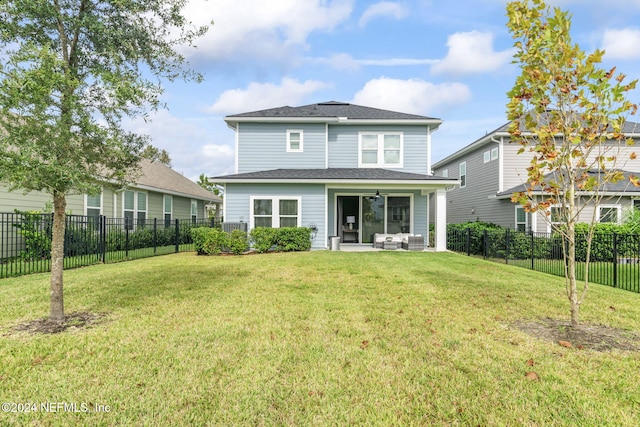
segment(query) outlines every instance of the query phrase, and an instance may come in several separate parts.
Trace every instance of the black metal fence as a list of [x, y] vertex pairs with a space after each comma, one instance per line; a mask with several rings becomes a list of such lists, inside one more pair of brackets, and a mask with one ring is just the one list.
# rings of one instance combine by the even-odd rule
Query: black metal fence
[[[172, 253], [194, 250], [190, 230], [195, 227], [220, 227], [220, 223], [213, 218], [174, 220], [166, 222], [162, 219], [144, 219], [95, 217], [66, 215], [66, 223], [64, 265], [67, 269], [101, 263], [108, 263]], [[50, 255], [53, 218], [52, 214], [26, 213], [0, 213], [0, 278], [50, 271]]]
[[[469, 228], [464, 230], [447, 230], [447, 248], [452, 251], [464, 253], [470, 256], [480, 256], [486, 259], [502, 262], [554, 275], [565, 276], [565, 263], [563, 253], [563, 241], [560, 235], [551, 233], [520, 232], [509, 230], [476, 230]], [[587, 239], [580, 235], [576, 235], [576, 250], [577, 276], [579, 280], [584, 280], [586, 273], [590, 282], [603, 284], [635, 292], [640, 292], [640, 235], [609, 233], [597, 233], [593, 236], [588, 272], [585, 272], [586, 265]]]

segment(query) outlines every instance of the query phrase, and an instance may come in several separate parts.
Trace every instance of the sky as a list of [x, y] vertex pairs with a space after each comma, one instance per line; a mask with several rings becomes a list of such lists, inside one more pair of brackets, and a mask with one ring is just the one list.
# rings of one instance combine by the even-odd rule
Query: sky
[[[299, 106], [328, 101], [338, 101], [443, 119], [443, 123], [432, 137], [432, 156], [435, 163], [506, 123], [506, 94], [513, 86], [520, 69], [512, 61], [514, 41], [507, 27], [506, 0], [405, 0], [383, 1], [344, 0], [190, 0], [183, 13], [196, 25], [214, 22], [207, 34], [196, 42], [197, 48], [180, 48], [191, 68], [205, 76], [202, 83], [180, 81], [166, 84], [163, 99], [168, 108], [151, 114], [152, 122], [134, 121], [125, 124], [129, 129], [150, 135], [152, 144], [169, 152], [174, 169], [194, 181], [203, 173], [210, 177], [234, 173], [234, 133], [222, 119], [228, 115], [284, 106]], [[640, 78], [640, 0], [549, 0], [547, 4], [569, 11], [572, 16], [572, 40], [588, 53], [600, 48], [606, 50], [602, 68], [616, 67], [631, 79]], [[640, 103], [640, 90], [629, 95], [632, 102]]]

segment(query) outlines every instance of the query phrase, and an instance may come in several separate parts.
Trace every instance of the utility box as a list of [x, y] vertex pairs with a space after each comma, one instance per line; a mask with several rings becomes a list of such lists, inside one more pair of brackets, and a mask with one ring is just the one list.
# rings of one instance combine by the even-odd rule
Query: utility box
[[339, 251], [340, 249], [340, 237], [338, 236], [332, 236], [328, 239], [330, 239], [330, 250], [333, 251]]

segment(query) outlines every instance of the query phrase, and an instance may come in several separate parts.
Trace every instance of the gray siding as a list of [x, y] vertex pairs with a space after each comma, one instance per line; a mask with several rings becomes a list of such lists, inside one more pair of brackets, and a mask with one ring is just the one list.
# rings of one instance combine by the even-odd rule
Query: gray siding
[[[15, 209], [26, 211], [32, 210], [35, 211], [40, 211], [44, 210], [48, 203], [52, 203], [52, 196], [43, 192], [33, 191], [25, 195], [19, 190], [9, 192], [8, 187], [0, 185], [0, 212], [14, 212]], [[67, 197], [67, 212], [78, 215], [84, 215], [84, 197], [80, 195], [72, 195]]]
[[311, 185], [299, 184], [227, 184], [225, 196], [226, 211], [224, 220], [228, 222], [250, 222], [251, 208], [250, 198], [253, 196], [276, 197], [288, 196], [301, 198], [301, 225], [305, 227], [315, 223], [318, 231], [312, 244], [312, 249], [324, 249], [328, 238], [325, 226], [325, 186], [318, 184]]
[[429, 173], [428, 162], [428, 147], [427, 128], [423, 126], [364, 126], [330, 125], [329, 130], [329, 168], [358, 168], [358, 138], [359, 132], [379, 132], [386, 131], [403, 133], [403, 168], [395, 170], [412, 173]]
[[[239, 125], [237, 154], [238, 162], [238, 173], [243, 173], [282, 168], [325, 168], [326, 134], [324, 124], [285, 124], [243, 123]], [[287, 152], [286, 130], [297, 129], [303, 131], [303, 152]]]
[[481, 221], [497, 223], [504, 221], [505, 214], [492, 197], [498, 192], [499, 180], [499, 158], [488, 162], [484, 164], [484, 153], [492, 148], [498, 148], [497, 144], [493, 143], [479, 148], [463, 157], [441, 166], [435, 172], [437, 176], [442, 176], [443, 170], [448, 169], [449, 178], [460, 179], [459, 168], [461, 163], [466, 162], [466, 188], [457, 187], [447, 192], [447, 223], [461, 223], [471, 221]]

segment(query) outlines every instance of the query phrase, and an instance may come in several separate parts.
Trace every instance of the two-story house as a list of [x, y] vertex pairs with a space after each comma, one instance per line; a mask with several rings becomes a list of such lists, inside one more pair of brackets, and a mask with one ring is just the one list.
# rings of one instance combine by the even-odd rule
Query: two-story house
[[[462, 223], [472, 221], [481, 221], [493, 223], [511, 229], [523, 231], [546, 232], [551, 231], [551, 224], [543, 213], [526, 213], [521, 205], [511, 202], [512, 193], [523, 191], [528, 178], [527, 173], [533, 154], [528, 152], [517, 154], [522, 147], [519, 143], [512, 143], [509, 131], [510, 121], [458, 151], [433, 164], [434, 175], [459, 179], [460, 185], [447, 191], [447, 223]], [[626, 180], [608, 186], [605, 190], [605, 197], [599, 206], [585, 205], [580, 217], [582, 221], [590, 221], [593, 215], [601, 222], [620, 222], [626, 208], [640, 205], [640, 189], [630, 184], [628, 177], [633, 174], [640, 176], [640, 156], [635, 160], [630, 154], [639, 150], [638, 146], [621, 146], [610, 144], [610, 151], [608, 155], [614, 155], [620, 160], [616, 167], [624, 171]], [[623, 131], [628, 138], [640, 139], [640, 123], [626, 122]]]
[[[315, 230], [312, 249], [327, 248], [330, 236], [340, 236], [342, 242], [370, 244], [375, 233], [411, 233], [425, 236], [425, 245], [429, 240], [429, 223], [435, 223], [435, 250], [446, 250], [446, 188], [457, 185], [457, 178], [434, 177], [431, 173], [431, 135], [443, 122], [439, 119], [372, 108], [340, 102], [326, 102], [298, 107], [283, 107], [227, 116], [224, 120], [235, 133], [236, 174], [212, 178], [225, 186], [223, 210], [225, 222], [248, 222], [248, 229], [258, 227], [307, 226]], [[429, 211], [430, 200], [434, 207]]]

